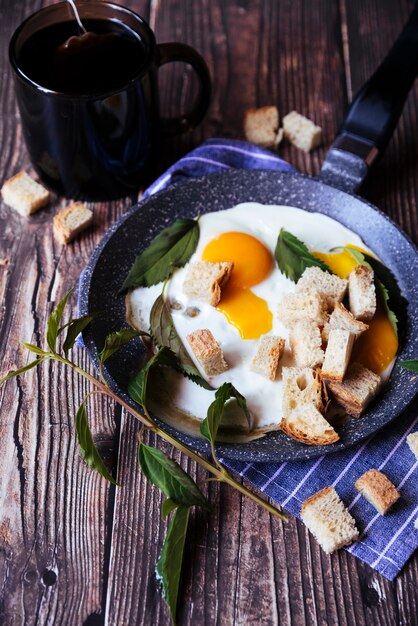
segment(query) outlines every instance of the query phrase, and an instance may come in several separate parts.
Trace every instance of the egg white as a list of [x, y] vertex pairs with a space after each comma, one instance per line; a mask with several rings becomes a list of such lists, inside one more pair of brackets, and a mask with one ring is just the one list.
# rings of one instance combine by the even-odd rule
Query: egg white
[[[231, 382], [246, 398], [248, 407], [252, 415], [254, 429], [268, 429], [277, 425], [281, 421], [282, 391], [281, 370], [283, 366], [294, 365], [288, 342], [288, 331], [276, 317], [278, 304], [286, 293], [294, 291], [296, 285], [281, 273], [276, 263], [271, 273], [265, 280], [251, 288], [257, 296], [264, 299], [273, 315], [273, 327], [269, 334], [278, 335], [286, 339], [286, 349], [279, 365], [276, 381], [271, 381], [250, 369], [250, 364], [255, 352], [258, 340], [243, 340], [236, 328], [229, 324], [224, 314], [208, 304], [186, 297], [182, 288], [188, 265], [176, 271], [166, 286], [165, 295], [169, 301], [177, 303], [180, 308], [172, 310], [172, 318], [178, 334], [200, 373], [215, 389], [225, 382]], [[251, 235], [259, 240], [274, 254], [279, 232], [282, 227], [300, 239], [313, 251], [329, 252], [334, 248], [350, 244], [369, 250], [360, 237], [332, 218], [318, 213], [310, 213], [298, 208], [276, 205], [263, 205], [258, 203], [248, 202], [223, 211], [205, 214], [199, 218], [200, 234], [198, 246], [189, 263], [200, 260], [204, 249], [209, 242], [226, 232], [237, 231]], [[196, 329], [209, 328], [222, 348], [229, 369], [224, 373], [208, 378], [190, 348], [185, 337]], [[203, 389], [187, 379], [175, 373], [169, 377], [174, 387], [171, 391], [173, 400], [178, 409], [200, 420], [205, 419], [208, 407], [214, 398], [214, 392]], [[148, 330], [150, 313], [153, 303], [162, 290], [162, 283], [149, 288], [138, 288], [132, 291], [129, 297], [131, 321], [136, 327]], [[198, 316], [192, 317], [186, 313], [191, 307], [200, 310]]]

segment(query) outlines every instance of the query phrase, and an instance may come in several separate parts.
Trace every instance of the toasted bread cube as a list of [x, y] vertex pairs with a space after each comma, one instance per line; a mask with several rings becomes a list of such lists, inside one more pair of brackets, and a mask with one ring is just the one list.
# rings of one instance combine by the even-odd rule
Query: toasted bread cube
[[318, 267], [307, 267], [296, 284], [296, 292], [305, 291], [308, 289], [312, 289], [318, 292], [324, 299], [328, 310], [332, 310], [337, 302], [341, 302], [347, 290], [348, 281], [328, 272], [324, 271]]
[[314, 368], [322, 364], [324, 357], [324, 352], [322, 348], [322, 341], [320, 329], [316, 324], [306, 320], [301, 320], [294, 323], [290, 330], [289, 337], [292, 352], [296, 365], [300, 367], [309, 367]]
[[329, 334], [329, 337], [321, 372], [321, 377], [324, 378], [339, 381], [343, 381], [350, 359], [354, 340], [354, 336], [348, 330], [332, 329]]
[[228, 262], [214, 263], [202, 261], [198, 261], [190, 264], [183, 285], [183, 292], [190, 297], [208, 303], [215, 307], [220, 301], [222, 288], [226, 285], [229, 280], [233, 267], [233, 262]]
[[358, 363], [352, 363], [348, 369], [345, 378], [342, 382], [332, 381], [327, 381], [327, 386], [337, 403], [344, 407], [348, 414], [355, 417], [360, 417], [376, 394], [379, 389], [381, 382], [380, 376]]
[[325, 324], [321, 335], [326, 342], [328, 340], [330, 329], [340, 329], [347, 330], [357, 338], [370, 327], [360, 320], [356, 320], [352, 313], [346, 309], [346, 307], [341, 303], [337, 303], [327, 322]]
[[374, 281], [374, 273], [372, 269], [358, 264], [350, 273], [348, 278], [349, 282], [349, 303], [350, 309], [355, 318], [366, 322], [372, 319], [376, 311], [376, 293]]
[[297, 367], [282, 367], [282, 374], [283, 389], [282, 402], [282, 413], [284, 418], [288, 418], [294, 411], [299, 406], [310, 404], [314, 405], [318, 411], [323, 412], [324, 408], [322, 397], [322, 384], [317, 371], [307, 367], [303, 368]]
[[80, 232], [88, 227], [93, 222], [93, 212], [80, 202], [75, 202], [63, 208], [54, 216], [53, 223], [53, 229], [54, 237], [59, 241], [64, 244], [71, 242]]
[[311, 496], [302, 504], [301, 513], [302, 520], [310, 532], [312, 533], [326, 553], [331, 553], [340, 548], [353, 542], [358, 539], [359, 533], [356, 527], [355, 521], [346, 508], [334, 488], [329, 486]]
[[413, 433], [412, 433], [407, 436], [407, 442], [409, 446], [409, 447], [414, 454], [417, 460], [418, 460], [418, 431]]
[[294, 111], [292, 111], [283, 118], [283, 122], [284, 136], [295, 146], [301, 149], [307, 153], [319, 145], [322, 137], [322, 129], [304, 116]]
[[25, 172], [22, 171], [17, 174], [5, 182], [1, 191], [4, 202], [23, 216], [28, 216], [32, 214], [48, 203], [50, 198], [50, 194], [42, 185], [37, 182]]
[[201, 364], [206, 374], [210, 376], [219, 374], [227, 370], [228, 366], [224, 359], [223, 353], [221, 348], [210, 330], [206, 329], [199, 329], [189, 334], [186, 338], [196, 357]]
[[284, 350], [285, 344], [285, 340], [281, 337], [269, 335], [261, 338], [258, 343], [256, 352], [251, 362], [251, 369], [261, 374], [267, 378], [273, 381], [275, 380], [278, 364]]
[[355, 483], [355, 487], [370, 503], [383, 516], [399, 498], [400, 494], [390, 480], [381, 472], [374, 469], [370, 469], [363, 474]]
[[279, 116], [277, 106], [264, 106], [266, 107], [248, 109], [244, 114], [244, 133], [247, 140], [248, 141], [262, 147], [269, 148], [273, 148], [277, 146], [282, 139], [283, 135], [282, 129], [279, 130]]
[[284, 296], [278, 307], [278, 317], [283, 324], [289, 328], [293, 326], [295, 322], [302, 320], [308, 320], [322, 326], [326, 320], [326, 313], [324, 300], [318, 292], [312, 289], [308, 289], [303, 291], [288, 293]]
[[312, 404], [311, 403], [298, 406], [286, 417], [282, 419], [279, 426], [287, 435], [300, 442], [309, 445], [328, 445], [339, 441], [339, 436], [331, 425], [327, 421], [319, 410]]

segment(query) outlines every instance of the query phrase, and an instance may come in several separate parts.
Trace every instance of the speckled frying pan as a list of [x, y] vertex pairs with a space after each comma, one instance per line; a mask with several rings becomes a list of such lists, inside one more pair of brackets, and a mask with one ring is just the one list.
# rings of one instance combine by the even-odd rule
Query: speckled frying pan
[[[109, 230], [94, 253], [83, 276], [80, 289], [80, 313], [84, 315], [92, 311], [102, 311], [101, 315], [84, 334], [84, 341], [95, 365], [106, 336], [126, 324], [124, 298], [118, 291], [136, 255], [145, 248], [160, 230], [176, 219], [229, 208], [241, 202], [253, 201], [265, 204], [289, 205], [330, 216], [358, 234], [392, 271], [404, 296], [408, 301], [406, 333], [399, 355], [401, 359], [418, 358], [418, 251], [397, 225], [378, 209], [354, 194], [367, 175], [368, 170], [384, 149], [398, 120], [405, 99], [418, 71], [418, 11], [416, 7], [409, 21], [386, 59], [355, 99], [337, 138], [327, 156], [320, 175], [317, 179], [295, 174], [266, 171], [229, 171], [192, 180], [164, 191], [137, 205]], [[339, 429], [340, 441], [330, 446], [313, 447], [300, 444], [280, 432], [273, 432], [251, 443], [218, 445], [220, 456], [252, 461], [305, 459], [341, 450], [368, 437], [390, 422], [404, 410], [418, 391], [418, 377], [395, 365], [388, 384], [362, 418], [349, 420]], [[129, 378], [136, 367], [143, 352], [141, 341], [135, 340], [108, 360], [104, 372], [110, 386], [130, 404], [135, 405], [125, 392]], [[210, 451], [205, 441], [182, 433], [161, 422], [161, 427], [173, 433], [186, 444], [202, 453]]]

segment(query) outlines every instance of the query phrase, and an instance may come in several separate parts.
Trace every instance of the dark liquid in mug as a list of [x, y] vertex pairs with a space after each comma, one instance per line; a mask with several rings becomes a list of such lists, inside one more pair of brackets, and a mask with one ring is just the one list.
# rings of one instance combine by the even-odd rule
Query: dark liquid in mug
[[[134, 194], [147, 177], [158, 125], [158, 109], [155, 68], [148, 49], [137, 34], [119, 22], [111, 20], [86, 20], [82, 21], [88, 32], [94, 33], [66, 43], [69, 38], [80, 35], [75, 20], [48, 26], [30, 36], [18, 52], [17, 62], [21, 71], [36, 84], [51, 90], [60, 92], [60, 96], [47, 95], [19, 79], [16, 86], [26, 143], [32, 160], [41, 178], [51, 189], [66, 197], [94, 200], [112, 199]], [[141, 73], [141, 69], [146, 62], [150, 66]]]
[[138, 72], [145, 58], [145, 53], [140, 39], [131, 30], [115, 21], [83, 19], [87, 34], [81, 35], [76, 21], [65, 22], [48, 26], [33, 34], [23, 45], [18, 56], [18, 64], [25, 75], [37, 84], [50, 90], [84, 95], [95, 94], [116, 90], [127, 84]]

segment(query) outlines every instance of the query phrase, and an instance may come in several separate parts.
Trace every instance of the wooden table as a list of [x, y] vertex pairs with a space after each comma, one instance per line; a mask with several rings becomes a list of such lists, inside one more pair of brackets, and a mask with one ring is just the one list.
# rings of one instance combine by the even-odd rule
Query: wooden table
[[[153, 569], [167, 528], [160, 515], [161, 495], [141, 476], [136, 459], [137, 421], [96, 395], [88, 402], [96, 441], [103, 455], [115, 464], [122, 488], [115, 489], [86, 468], [75, 443], [74, 414], [87, 389], [86, 383], [61, 366], [47, 365], [1, 387], [0, 456], [1, 504], [0, 537], [1, 623], [9, 625], [168, 625], [170, 616], [158, 591]], [[305, 173], [317, 174], [353, 94], [376, 67], [396, 37], [413, 6], [412, 0], [251, 0], [163, 0], [157, 1], [123, 0], [125, 4], [140, 12], [155, 30], [158, 41], [180, 40], [193, 46], [207, 59], [213, 79], [213, 102], [204, 123], [191, 134], [167, 141], [161, 150], [158, 172], [204, 139], [215, 136], [242, 138], [242, 118], [245, 108], [276, 103], [282, 116], [293, 108], [315, 120], [324, 130], [323, 146], [308, 156], [286, 144], [279, 153]], [[179, 624], [205, 625], [342, 624], [371, 625], [418, 624], [418, 553], [413, 557], [393, 584], [344, 551], [326, 557], [304, 527], [291, 517], [285, 525], [229, 489], [211, 484], [208, 489], [212, 513], [193, 512], [187, 548]], [[45, 335], [45, 322], [54, 305], [70, 287], [76, 285], [80, 272], [108, 226], [130, 206], [131, 200], [94, 205], [95, 227], [71, 245], [63, 248], [52, 239], [52, 217], [65, 200], [56, 197], [50, 207], [25, 220], [4, 205], [0, 205], [1, 372], [26, 362], [27, 355], [17, 340], [37, 342]], [[409, 98], [388, 151], [363, 188], [363, 195], [384, 210], [417, 242], [418, 82]], [[44, 2], [17, 0], [1, 8], [1, 180], [31, 166], [22, 140], [6, 49], [13, 29]], [[175, 114], [189, 100], [191, 72], [185, 67], [161, 71], [161, 88], [164, 112]], [[194, 464], [174, 452], [174, 456], [193, 477], [206, 477]], [[88, 356], [80, 349], [75, 357], [82, 366], [90, 368]], [[170, 448], [148, 437], [171, 454]]]

